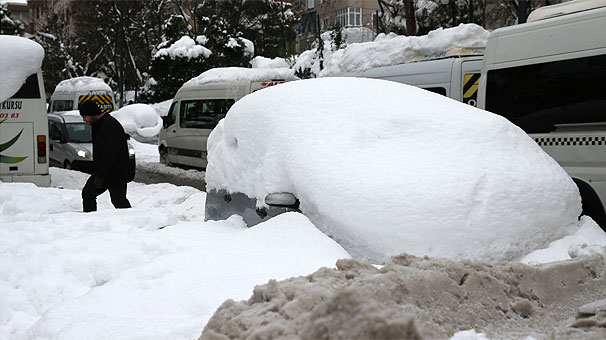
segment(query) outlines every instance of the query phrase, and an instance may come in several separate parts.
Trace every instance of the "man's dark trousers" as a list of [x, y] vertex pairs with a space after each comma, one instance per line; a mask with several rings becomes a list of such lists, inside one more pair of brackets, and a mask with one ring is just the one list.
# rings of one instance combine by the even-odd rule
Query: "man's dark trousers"
[[132, 208], [126, 196], [127, 188], [127, 183], [120, 183], [112, 184], [108, 187], [98, 188], [94, 186], [94, 175], [89, 177], [82, 191], [83, 207], [83, 212], [91, 212], [97, 210], [96, 198], [107, 190], [109, 190], [111, 201], [115, 208], [119, 209], [126, 208]]

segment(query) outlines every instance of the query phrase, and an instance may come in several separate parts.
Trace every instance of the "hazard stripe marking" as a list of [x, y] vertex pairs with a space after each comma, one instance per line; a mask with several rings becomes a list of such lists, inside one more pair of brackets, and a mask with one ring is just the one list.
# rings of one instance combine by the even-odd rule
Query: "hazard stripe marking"
[[464, 86], [463, 91], [464, 95], [463, 98], [466, 99], [470, 98], [476, 94], [478, 89], [479, 84], [480, 74], [479, 73], [476, 73], [472, 74], [465, 74], [464, 77]]

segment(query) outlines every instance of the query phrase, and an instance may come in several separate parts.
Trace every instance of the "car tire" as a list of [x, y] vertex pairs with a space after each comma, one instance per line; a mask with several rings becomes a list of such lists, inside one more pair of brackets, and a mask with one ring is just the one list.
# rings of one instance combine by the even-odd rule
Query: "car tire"
[[169, 160], [168, 158], [168, 154], [166, 148], [161, 148], [159, 151], [159, 157], [160, 163], [164, 164], [168, 166], [172, 166], [172, 164]]
[[71, 170], [72, 168], [72, 166], [70, 162], [66, 160], [65, 160], [63, 168], [66, 169]]

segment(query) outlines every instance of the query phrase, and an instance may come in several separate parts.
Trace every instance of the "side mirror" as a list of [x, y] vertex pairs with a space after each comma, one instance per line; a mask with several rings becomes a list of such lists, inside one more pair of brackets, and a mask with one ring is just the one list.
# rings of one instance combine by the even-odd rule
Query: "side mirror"
[[270, 206], [275, 207], [285, 207], [294, 209], [298, 209], [299, 205], [298, 199], [291, 193], [285, 192], [280, 193], [272, 193], [268, 194], [265, 198], [265, 203]]

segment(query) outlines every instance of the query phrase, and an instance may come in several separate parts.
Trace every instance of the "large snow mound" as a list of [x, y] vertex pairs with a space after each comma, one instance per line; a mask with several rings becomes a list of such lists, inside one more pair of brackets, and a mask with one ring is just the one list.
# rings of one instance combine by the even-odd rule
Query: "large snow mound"
[[0, 102], [3, 102], [15, 94], [25, 82], [27, 77], [37, 72], [41, 68], [44, 55], [44, 50], [41, 45], [31, 40], [21, 37], [5, 35], [0, 35], [0, 65], [0, 73], [1, 77], [0, 86]]
[[158, 135], [162, 127], [163, 123], [162, 119], [151, 105], [143, 104], [131, 104], [111, 113], [111, 115], [119, 121], [127, 134], [132, 135], [136, 134], [145, 137], [152, 137]]
[[485, 47], [489, 32], [477, 24], [460, 24], [459, 26], [445, 29], [441, 28], [434, 30], [423, 36], [401, 36], [393, 34], [386, 35], [382, 34], [378, 35], [373, 42], [351, 44], [346, 47], [335, 52], [324, 61], [324, 69], [320, 72], [320, 76], [328, 76], [363, 71], [371, 68], [404, 63], [413, 57], [436, 55], [457, 47]]
[[210, 135], [208, 143], [207, 190], [223, 188], [231, 192], [242, 192], [261, 203], [269, 192], [292, 192], [300, 199], [302, 212], [321, 230], [344, 246], [354, 257], [383, 263], [392, 255], [403, 253], [460, 259], [467, 258], [494, 262], [519, 258], [572, 232], [576, 227], [581, 205], [578, 189], [566, 172], [520, 129], [502, 117], [418, 88], [389, 81], [355, 78], [322, 78], [290, 82], [248, 95], [236, 103]]
[[231, 67], [225, 67], [223, 68], [214, 68], [204, 72], [198, 76], [185, 83], [184, 86], [199, 84], [198, 85], [210, 83], [236, 81], [259, 81], [282, 80], [295, 80], [300, 79], [294, 75], [294, 70], [286, 68], [253, 68]]
[[103, 79], [95, 77], [84, 76], [80, 77], [77, 77], [61, 81], [56, 87], [55, 92], [72, 92], [95, 91], [112, 91], [111, 87], [105, 83]]

